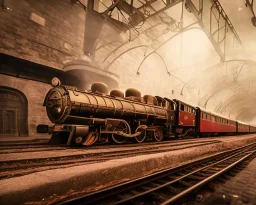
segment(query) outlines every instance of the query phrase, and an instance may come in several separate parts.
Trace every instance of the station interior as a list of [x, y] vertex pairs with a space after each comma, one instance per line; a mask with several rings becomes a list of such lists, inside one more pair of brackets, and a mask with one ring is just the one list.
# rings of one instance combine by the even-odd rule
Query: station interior
[[[252, 0], [50, 0], [0, 0], [0, 164], [0, 204], [7, 204], [198, 204], [256, 204], [256, 154], [256, 2]], [[233, 151], [247, 147], [245, 153], [249, 160], [242, 171], [235, 170], [236, 174], [227, 178], [225, 182], [216, 182], [215, 193], [204, 187], [187, 196], [181, 190], [179, 197], [151, 194], [152, 200], [147, 201], [149, 196], [123, 202], [125, 194], [115, 203], [110, 199], [96, 200], [101, 190], [109, 189], [169, 169], [175, 170], [179, 166], [226, 152]], [[95, 83], [105, 86], [104, 93], [96, 92], [97, 109], [100, 109], [99, 97], [105, 102], [106, 110], [114, 109], [113, 114], [106, 114], [97, 110], [85, 116], [90, 108], [83, 99], [88, 98], [89, 103], [93, 104], [89, 96], [93, 96]], [[50, 110], [51, 91], [59, 87], [64, 86], [64, 91], [58, 90], [68, 102], [62, 101], [66, 108], [51, 117]], [[202, 131], [204, 125], [198, 122], [208, 118], [213, 123], [220, 123], [231, 126], [234, 131]], [[138, 106], [151, 107], [155, 116], [154, 123], [149, 116], [151, 111], [147, 111], [147, 117], [139, 117], [136, 96], [128, 96], [129, 89], [139, 94], [140, 101]], [[117, 118], [117, 106], [114, 100], [120, 102], [125, 110], [124, 100], [132, 106], [135, 114], [131, 117], [123, 118], [125, 111]], [[49, 144], [58, 131], [65, 128], [67, 133], [65, 143], [60, 145]], [[127, 95], [121, 99], [110, 94], [112, 89]], [[183, 128], [191, 113], [195, 115], [192, 123]], [[173, 125], [171, 120], [181, 119], [181, 111], [190, 113]], [[176, 113], [172, 118], [167, 105], [172, 104]], [[128, 124], [125, 132], [115, 122]], [[64, 112], [59, 121], [53, 120], [60, 112]], [[106, 99], [109, 99], [114, 107], [108, 108]], [[163, 134], [171, 136], [171, 140], [164, 140]], [[152, 96], [152, 102], [145, 100], [145, 96]], [[78, 201], [82, 196], [89, 197], [84, 201]], [[41, 124], [46, 132], [38, 131]], [[156, 109], [163, 110], [164, 114], [158, 114]], [[75, 107], [79, 103], [79, 112]], [[136, 137], [136, 143], [130, 140]], [[69, 115], [64, 119], [68, 109]], [[126, 138], [129, 142], [123, 144]], [[105, 142], [100, 141], [102, 136]]]

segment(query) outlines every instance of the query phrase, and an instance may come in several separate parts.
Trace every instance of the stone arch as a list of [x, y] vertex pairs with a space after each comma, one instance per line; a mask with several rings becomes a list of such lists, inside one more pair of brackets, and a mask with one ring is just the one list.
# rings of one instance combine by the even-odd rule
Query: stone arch
[[20, 91], [13, 88], [8, 87], [4, 86], [0, 86], [0, 136], [6, 136], [4, 135], [15, 136], [27, 136], [28, 134], [28, 102], [26, 96]]

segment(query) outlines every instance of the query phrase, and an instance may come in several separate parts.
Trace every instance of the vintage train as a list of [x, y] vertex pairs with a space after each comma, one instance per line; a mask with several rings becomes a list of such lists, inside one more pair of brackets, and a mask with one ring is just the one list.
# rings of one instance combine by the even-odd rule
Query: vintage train
[[256, 127], [216, 115], [200, 108], [192, 106], [176, 99], [170, 99], [157, 96], [145, 95], [141, 98], [141, 94], [138, 90], [131, 88], [127, 89], [125, 94], [118, 90], [112, 90], [108, 95], [108, 89], [106, 85], [102, 83], [94, 83], [91, 87], [90, 91], [79, 90], [75, 88], [61, 85], [60, 81], [56, 77], [52, 81], [53, 88], [47, 94], [43, 104], [46, 108], [47, 114], [50, 120], [54, 124], [53, 126], [43, 125], [37, 125], [37, 133], [52, 133], [50, 144], [83, 145], [88, 146], [97, 143], [105, 143], [111, 141], [120, 144], [129, 139], [140, 143], [149, 140], [159, 141], [170, 138], [181, 138], [189, 135], [196, 137], [207, 135], [231, 134], [256, 132]]

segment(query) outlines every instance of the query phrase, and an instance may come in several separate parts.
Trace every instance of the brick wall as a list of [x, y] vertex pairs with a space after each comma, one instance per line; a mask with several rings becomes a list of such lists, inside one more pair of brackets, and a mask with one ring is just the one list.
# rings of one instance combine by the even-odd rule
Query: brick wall
[[4, 86], [16, 89], [20, 91], [26, 96], [28, 103], [28, 124], [29, 136], [33, 136], [37, 135], [36, 130], [37, 125], [40, 124], [46, 124], [51, 125], [51, 123], [48, 118], [46, 112], [45, 107], [42, 106], [46, 94], [51, 87], [50, 85], [34, 81], [18, 78], [0, 74], [0, 86]]
[[[96, 66], [95, 70], [108, 71], [120, 76], [119, 87], [124, 90], [130, 87], [134, 87], [140, 89], [143, 94], [161, 95], [170, 98], [177, 98], [198, 105], [203, 98], [207, 93], [205, 78], [208, 74], [203, 72], [206, 65], [210, 66], [219, 62], [219, 57], [207, 38], [198, 25], [193, 25], [194, 29], [184, 32], [182, 36], [182, 43], [180, 35], [176, 33], [180, 30], [174, 27], [180, 21], [181, 9], [181, 3], [161, 13], [150, 18], [136, 31], [132, 29], [120, 32], [103, 29], [101, 37], [97, 42], [96, 50], [93, 62]], [[83, 55], [85, 12], [79, 4], [75, 4], [70, 0], [53, 0], [49, 1], [41, 0], [6, 0], [6, 6], [10, 7], [13, 11], [0, 11], [0, 52], [5, 53], [55, 68], [62, 69], [65, 60]], [[184, 9], [184, 28], [195, 22], [195, 17]], [[212, 99], [209, 104], [217, 105], [219, 101], [214, 103]], [[140, 67], [140, 76], [135, 74]], [[170, 77], [167, 73], [167, 69], [171, 73]], [[108, 38], [104, 37], [108, 32]], [[182, 44], [183, 50], [179, 49]], [[183, 89], [183, 95], [180, 94]]]
[[0, 52], [52, 67], [61, 69], [63, 66], [63, 61], [70, 56], [78, 56], [82, 54], [85, 11], [78, 4], [74, 4], [69, 0], [53, 0], [49, 1], [41, 0], [6, 0], [5, 5], [13, 10], [9, 11], [0, 10]]

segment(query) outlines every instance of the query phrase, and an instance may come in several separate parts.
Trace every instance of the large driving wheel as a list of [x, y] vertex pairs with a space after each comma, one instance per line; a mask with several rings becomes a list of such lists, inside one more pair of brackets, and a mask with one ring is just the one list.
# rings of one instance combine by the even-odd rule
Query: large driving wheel
[[154, 133], [154, 140], [157, 141], [162, 141], [163, 137], [163, 129], [159, 128], [157, 128]]
[[[128, 129], [129, 130], [127, 126], [124, 122], [119, 122], [119, 124], [112, 130], [115, 131], [121, 132], [125, 133], [128, 133]], [[115, 143], [120, 144], [124, 143], [125, 142], [127, 138], [121, 135], [117, 134], [112, 134], [112, 139]]]
[[145, 141], [146, 137], [146, 135], [145, 126], [141, 125], [143, 126], [138, 126], [135, 132], [141, 132], [141, 134], [140, 135], [135, 137], [136, 142], [141, 143]]

